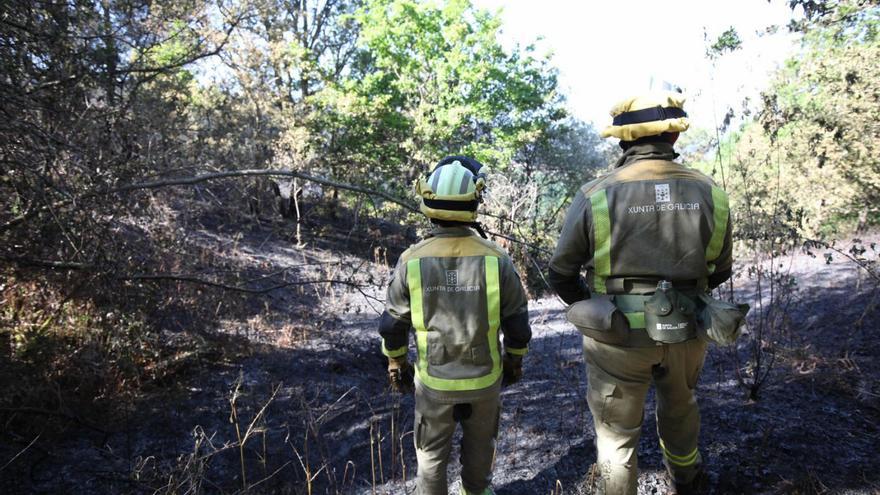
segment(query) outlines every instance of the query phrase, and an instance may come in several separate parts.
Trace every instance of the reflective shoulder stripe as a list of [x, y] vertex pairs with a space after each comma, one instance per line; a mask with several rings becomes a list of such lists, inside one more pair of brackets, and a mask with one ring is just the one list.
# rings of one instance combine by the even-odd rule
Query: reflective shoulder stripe
[[599, 293], [606, 294], [605, 280], [610, 276], [611, 268], [611, 243], [610, 216], [608, 206], [606, 190], [602, 189], [590, 196], [592, 219], [594, 234], [594, 251], [593, 255], [594, 271], [594, 290]]
[[487, 303], [487, 317], [489, 326], [487, 338], [493, 363], [492, 372], [482, 377], [463, 379], [445, 379], [432, 376], [428, 373], [427, 354], [427, 336], [428, 330], [425, 325], [422, 291], [421, 268], [420, 259], [414, 259], [407, 262], [407, 278], [410, 294], [410, 304], [412, 324], [415, 329], [418, 352], [418, 360], [416, 364], [416, 371], [420, 382], [432, 389], [444, 391], [459, 391], [476, 390], [489, 387], [497, 381], [501, 374], [501, 360], [498, 348], [498, 332], [500, 325], [500, 282], [499, 259], [494, 256], [484, 256]]
[[728, 197], [724, 190], [716, 186], [712, 186], [713, 216], [713, 230], [707, 247], [705, 256], [710, 274], [714, 272], [715, 266], [713, 262], [718, 258], [723, 247], [729, 219], [729, 210]]

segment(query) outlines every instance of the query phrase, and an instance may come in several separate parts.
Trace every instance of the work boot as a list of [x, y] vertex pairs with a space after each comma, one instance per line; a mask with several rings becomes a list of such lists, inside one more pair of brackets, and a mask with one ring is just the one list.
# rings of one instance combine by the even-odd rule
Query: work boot
[[705, 470], [701, 469], [689, 483], [673, 483], [674, 487], [673, 495], [701, 495], [709, 493], [709, 488], [710, 482], [709, 477]]

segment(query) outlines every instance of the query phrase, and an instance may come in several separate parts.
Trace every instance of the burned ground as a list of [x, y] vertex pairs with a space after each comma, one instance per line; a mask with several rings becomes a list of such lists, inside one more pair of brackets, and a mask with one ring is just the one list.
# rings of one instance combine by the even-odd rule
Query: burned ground
[[[415, 464], [412, 440], [412, 398], [388, 393], [375, 327], [383, 287], [391, 268], [366, 239], [345, 253], [320, 245], [296, 249], [285, 234], [272, 234], [272, 225], [261, 225], [237, 241], [234, 255], [249, 260], [256, 275], [294, 266], [320, 276], [352, 275], [372, 288], [358, 290], [344, 286], [299, 287], [272, 292], [241, 319], [224, 320], [214, 331], [225, 339], [214, 359], [200, 359], [135, 401], [113, 423], [93, 425], [86, 417], [67, 420], [62, 434], [32, 442], [7, 430], [8, 443], [0, 447], [5, 464], [0, 472], [5, 493], [51, 493], [69, 489], [81, 493], [253, 492], [258, 493], [412, 493]], [[731, 349], [710, 348], [698, 389], [703, 425], [700, 445], [716, 493], [876, 493], [880, 486], [875, 456], [880, 450], [880, 365], [876, 360], [880, 347], [876, 286], [845, 259], [824, 260], [797, 253], [790, 268], [798, 284], [785, 330], [769, 336], [778, 341], [773, 369], [757, 400], [750, 400], [736, 377], [748, 374], [746, 340], [741, 340], [739, 366]], [[498, 494], [589, 493], [589, 469], [595, 455], [591, 418], [585, 403], [586, 377], [578, 333], [564, 321], [562, 304], [551, 297], [530, 303], [534, 339], [525, 362], [525, 379], [502, 392], [503, 410], [494, 485]], [[667, 493], [653, 415], [653, 392], [648, 397], [639, 452], [641, 493]], [[193, 235], [207, 244], [228, 245], [230, 233], [208, 227]], [[449, 479], [456, 486], [457, 469], [454, 450]], [[740, 279], [741, 296], [748, 296], [748, 281]], [[6, 416], [8, 428], [22, 413]]]

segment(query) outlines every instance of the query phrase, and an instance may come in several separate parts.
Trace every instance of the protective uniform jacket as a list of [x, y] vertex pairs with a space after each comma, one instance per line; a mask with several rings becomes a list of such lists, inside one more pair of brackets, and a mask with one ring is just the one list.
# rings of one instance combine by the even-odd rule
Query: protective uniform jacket
[[416, 386], [432, 400], [443, 403], [455, 403], [484, 398], [498, 393], [502, 371], [499, 330], [504, 334], [504, 351], [514, 354], [525, 355], [531, 335], [528, 319], [527, 300], [518, 275], [506, 253], [495, 244], [478, 236], [468, 227], [436, 227], [429, 238], [411, 247], [402, 254], [387, 292], [386, 309], [380, 322], [383, 354], [392, 358], [407, 355], [409, 328], [415, 329], [417, 347]]
[[[666, 279], [683, 288], [714, 288], [730, 277], [732, 265], [732, 245], [727, 194], [706, 175], [672, 161], [677, 155], [668, 143], [653, 142], [630, 146], [610, 173], [582, 186], [568, 211], [562, 231], [550, 263], [550, 282], [565, 302], [570, 304], [589, 297], [589, 291], [602, 294], [633, 294], [652, 292], [658, 280]], [[627, 315], [633, 328], [639, 328], [640, 318], [635, 313]], [[579, 273], [584, 265], [587, 271], [588, 290]]]

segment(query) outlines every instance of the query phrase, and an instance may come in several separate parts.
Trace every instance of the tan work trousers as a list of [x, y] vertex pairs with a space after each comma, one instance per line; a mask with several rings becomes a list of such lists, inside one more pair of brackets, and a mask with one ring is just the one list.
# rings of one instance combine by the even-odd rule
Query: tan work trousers
[[500, 399], [497, 395], [488, 399], [459, 404], [445, 404], [433, 402], [417, 392], [415, 403], [415, 443], [418, 468], [416, 486], [418, 495], [448, 495], [447, 468], [453, 434], [458, 422], [462, 427], [462, 435], [460, 457], [462, 486], [468, 493], [481, 494], [488, 488], [491, 482], [500, 407]]
[[642, 348], [629, 348], [605, 344], [584, 336], [583, 345], [588, 374], [588, 404], [594, 419], [596, 434], [597, 462], [602, 474], [599, 484], [604, 484], [604, 493], [633, 495], [637, 493], [637, 449], [644, 413], [645, 398], [652, 381], [656, 387], [656, 415], [658, 434], [666, 468], [676, 483], [690, 483], [700, 468], [702, 461], [698, 448], [700, 415], [694, 391], [705, 358], [706, 344], [696, 338], [682, 343]]

